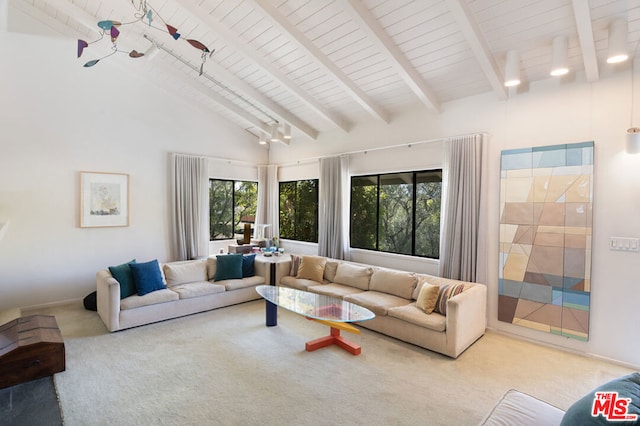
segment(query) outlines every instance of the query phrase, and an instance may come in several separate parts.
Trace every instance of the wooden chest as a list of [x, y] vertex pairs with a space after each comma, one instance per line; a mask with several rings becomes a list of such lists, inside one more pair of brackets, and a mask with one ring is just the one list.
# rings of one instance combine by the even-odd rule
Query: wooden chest
[[62, 337], [54, 316], [33, 315], [35, 316], [21, 317], [0, 326], [0, 389], [52, 375], [65, 370], [65, 351]]

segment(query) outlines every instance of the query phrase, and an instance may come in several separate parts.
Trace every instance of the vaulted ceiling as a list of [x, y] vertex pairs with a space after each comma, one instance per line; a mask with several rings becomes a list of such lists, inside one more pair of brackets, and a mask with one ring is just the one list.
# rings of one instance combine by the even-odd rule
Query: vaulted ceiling
[[[560, 35], [567, 38], [570, 73], [561, 79], [572, 80], [578, 73], [591, 82], [617, 69], [606, 62], [609, 24], [619, 17], [628, 23], [627, 50], [633, 55], [640, 36], [640, 2], [631, 0], [83, 0], [9, 0], [9, 13], [26, 14], [53, 32], [70, 38], [70, 50], [75, 51], [77, 38], [88, 42], [77, 67], [114, 52], [109, 31], [103, 36], [98, 21], [119, 21], [116, 43], [119, 52], [102, 60], [121, 62], [125, 70], [141, 75], [189, 102], [224, 117], [256, 135], [269, 133], [273, 123], [292, 126], [292, 144], [316, 139], [319, 133], [336, 129], [347, 133], [353, 126], [373, 120], [389, 123], [405, 110], [415, 108], [439, 112], [448, 101], [493, 91], [497, 100], [517, 95], [517, 91], [503, 86], [507, 51], [518, 50], [520, 75], [524, 85], [549, 78], [553, 40]], [[147, 55], [134, 60], [126, 54], [133, 50]], [[167, 23], [181, 35], [176, 40], [168, 30]], [[194, 45], [186, 40], [196, 40], [206, 47]]]

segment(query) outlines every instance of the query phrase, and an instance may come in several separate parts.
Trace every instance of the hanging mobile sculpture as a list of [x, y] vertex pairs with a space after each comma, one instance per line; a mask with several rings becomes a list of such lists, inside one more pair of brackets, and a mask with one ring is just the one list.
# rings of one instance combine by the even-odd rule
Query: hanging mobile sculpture
[[[117, 48], [117, 40], [120, 33], [119, 27], [132, 24], [146, 20], [149, 27], [163, 32], [167, 32], [174, 40], [180, 39], [181, 35], [176, 28], [166, 23], [153, 7], [144, 0], [139, 1], [137, 7], [135, 5], [135, 0], [131, 0], [136, 10], [134, 16], [136, 19], [130, 22], [122, 23], [118, 21], [108, 20], [99, 21], [97, 25], [100, 29], [100, 34], [99, 38], [91, 42], [80, 39], [77, 42], [77, 57], [80, 58], [87, 47], [103, 39], [105, 35], [109, 35], [112, 44], [110, 53], [100, 58], [91, 60], [85, 63], [83, 67], [92, 67], [102, 60], [117, 53], [127, 53]], [[203, 74], [203, 68], [207, 58], [211, 56], [216, 50], [209, 50], [207, 46], [197, 40], [191, 39], [185, 39], [189, 44], [202, 52], [201, 56], [202, 62], [200, 66], [199, 76]], [[137, 52], [136, 49], [128, 52], [130, 58], [139, 58], [144, 56], [144, 53]], [[152, 25], [156, 16], [162, 22], [166, 29]]]

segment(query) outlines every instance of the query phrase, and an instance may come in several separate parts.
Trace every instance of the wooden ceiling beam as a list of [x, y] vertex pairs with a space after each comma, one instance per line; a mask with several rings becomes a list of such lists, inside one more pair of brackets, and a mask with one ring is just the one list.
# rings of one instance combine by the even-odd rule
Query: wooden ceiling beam
[[505, 87], [502, 73], [497, 65], [493, 56], [477, 24], [473, 18], [466, 4], [466, 0], [444, 0], [448, 7], [473, 53], [480, 67], [499, 98], [503, 100], [507, 98], [507, 91]]
[[347, 0], [348, 7], [347, 9], [356, 22], [360, 23], [360, 28], [368, 35], [369, 39], [375, 43], [377, 47], [411, 90], [427, 108], [437, 112], [440, 112], [440, 103], [433, 91], [427, 85], [422, 77], [413, 66], [373, 15], [364, 4], [359, 0]]
[[599, 80], [599, 71], [593, 33], [590, 9], [588, 0], [572, 0], [573, 11], [576, 23], [583, 60], [586, 78], [588, 82], [594, 82]]
[[203, 11], [196, 0], [181, 0], [180, 5], [192, 15], [194, 20], [200, 20], [211, 32], [215, 33], [223, 39], [229, 46], [238, 51], [248, 60], [252, 62], [273, 78], [279, 84], [298, 99], [304, 103], [317, 114], [339, 129], [348, 132], [352, 124], [342, 117], [332, 112], [321, 104], [306, 91], [296, 84], [281, 71], [264, 57], [259, 51], [253, 48], [239, 37], [226, 28], [220, 23], [215, 21], [211, 16]]
[[336, 83], [370, 114], [377, 119], [384, 121], [386, 123], [390, 122], [389, 114], [352, 81], [348, 77], [341, 69], [337, 66], [299, 30], [293, 25], [267, 0], [252, 0], [283, 33], [288, 35], [297, 46], [325, 70], [328, 76], [332, 78]]

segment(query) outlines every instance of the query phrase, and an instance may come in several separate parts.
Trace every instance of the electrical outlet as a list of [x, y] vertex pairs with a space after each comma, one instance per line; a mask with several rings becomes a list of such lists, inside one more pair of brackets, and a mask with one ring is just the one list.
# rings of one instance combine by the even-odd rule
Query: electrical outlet
[[640, 252], [640, 239], [636, 238], [614, 237], [610, 237], [610, 250], [617, 251]]

